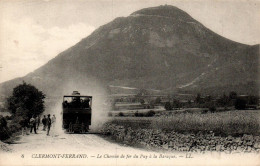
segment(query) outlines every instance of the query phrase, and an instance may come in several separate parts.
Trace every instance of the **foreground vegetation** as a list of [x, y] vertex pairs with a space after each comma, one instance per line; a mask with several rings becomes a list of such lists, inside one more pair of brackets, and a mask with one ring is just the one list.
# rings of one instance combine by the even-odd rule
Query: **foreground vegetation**
[[11, 96], [7, 98], [6, 105], [3, 109], [8, 110], [10, 111], [11, 115], [11, 116], [4, 117], [0, 115], [0, 140], [5, 140], [11, 137], [13, 133], [19, 132], [22, 128], [29, 127], [30, 127], [29, 121], [32, 116], [36, 116], [40, 114], [44, 111], [45, 107], [44, 106], [44, 102], [45, 94], [44, 94], [31, 84], [26, 84], [24, 81], [23, 83], [15, 87]]
[[128, 127], [137, 128], [158, 129], [174, 131], [182, 133], [187, 133], [208, 132], [213, 132], [217, 135], [226, 136], [230, 135], [237, 136], [245, 134], [260, 135], [260, 110], [240, 110], [234, 111], [211, 113], [202, 113], [204, 112], [191, 113], [186, 111], [180, 112], [165, 112], [153, 117], [117, 117], [111, 118], [110, 124], [111, 123]]
[[169, 113], [158, 116], [150, 117], [115, 117], [105, 124], [103, 129], [103, 133], [118, 141], [131, 145], [142, 146], [150, 148], [183, 151], [230, 151], [259, 152], [260, 148], [260, 125], [259, 110], [242, 110], [240, 111], [234, 111], [200, 114], [202, 113], [191, 113], [183, 112]]
[[156, 118], [152, 121], [151, 128], [158, 129], [172, 130], [177, 132], [184, 133], [210, 132], [214, 132], [216, 135], [229, 136], [227, 135], [237, 136], [245, 134], [259, 135], [260, 127], [260, 122], [259, 115], [258, 111], [229, 111], [227, 112], [215, 113], [199, 114], [181, 113], [183, 114], [164, 115]]

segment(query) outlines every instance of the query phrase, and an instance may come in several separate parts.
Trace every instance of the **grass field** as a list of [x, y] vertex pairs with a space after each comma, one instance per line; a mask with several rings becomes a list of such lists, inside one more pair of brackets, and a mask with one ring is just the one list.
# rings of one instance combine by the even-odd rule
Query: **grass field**
[[112, 123], [128, 127], [135, 128], [143, 128], [160, 129], [174, 131], [182, 133], [188, 133], [209, 132], [213, 132], [217, 135], [227, 136], [229, 135], [236, 136], [245, 134], [260, 135], [260, 110], [232, 110], [232, 111], [212, 113], [201, 114], [185, 113], [176, 113], [166, 114], [158, 116], [152, 117], [117, 117], [111, 118]]

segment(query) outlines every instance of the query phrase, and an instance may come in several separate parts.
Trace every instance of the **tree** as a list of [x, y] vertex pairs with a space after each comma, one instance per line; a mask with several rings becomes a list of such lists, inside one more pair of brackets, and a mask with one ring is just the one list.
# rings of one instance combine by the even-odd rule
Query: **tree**
[[205, 102], [211, 102], [212, 98], [210, 95], [207, 95], [205, 98]]
[[172, 107], [175, 108], [180, 108], [181, 106], [181, 104], [179, 100], [175, 99], [174, 98]]
[[206, 104], [207, 109], [208, 108], [211, 113], [217, 112], [216, 111], [216, 107], [214, 102], [209, 102], [207, 103]]
[[165, 105], [165, 109], [168, 110], [172, 110], [172, 107], [170, 102], [166, 102]]
[[150, 95], [148, 91], [145, 89], [140, 89], [136, 96], [139, 97]]
[[155, 100], [155, 104], [160, 104], [161, 102], [161, 98], [159, 97], [158, 96]]
[[147, 112], [145, 116], [148, 117], [152, 117], [156, 114], [155, 111], [151, 110]]
[[219, 106], [226, 107], [224, 106], [228, 106], [229, 102], [229, 98], [225, 93], [218, 99], [217, 103], [218, 101]]
[[23, 81], [23, 83], [19, 85], [13, 89], [13, 94], [7, 99], [8, 105], [8, 109], [11, 110], [12, 113], [18, 116], [27, 116], [38, 115], [44, 111], [44, 102], [45, 94], [44, 94], [32, 85], [24, 83]]
[[242, 98], [237, 98], [235, 102], [235, 108], [238, 109], [242, 109], [242, 110], [246, 108], [246, 104], [247, 104], [246, 100]]
[[237, 98], [237, 93], [233, 91], [232, 90], [229, 94], [229, 99], [232, 100]]
[[203, 101], [202, 100], [200, 93], [198, 93], [195, 99], [195, 102], [199, 104]]
[[256, 96], [249, 96], [248, 100], [248, 104], [251, 105], [258, 105], [259, 98]]
[[146, 102], [144, 100], [145, 96], [149, 95], [148, 91], [144, 89], [140, 89], [138, 93], [135, 95], [137, 96], [135, 96], [137, 100], [139, 100], [142, 105]]
[[140, 103], [143, 105], [145, 103], [144, 99], [140, 99]]

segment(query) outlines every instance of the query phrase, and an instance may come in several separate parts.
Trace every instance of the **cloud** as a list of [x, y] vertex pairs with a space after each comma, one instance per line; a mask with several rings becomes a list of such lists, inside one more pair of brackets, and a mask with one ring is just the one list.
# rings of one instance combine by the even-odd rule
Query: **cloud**
[[94, 31], [95, 27], [82, 23], [78, 23], [64, 27], [60, 27], [56, 26], [47, 28], [45, 28], [41, 25], [37, 24], [37, 22], [27, 17], [19, 20], [3, 19], [1, 24], [0, 35], [0, 66], [3, 68], [0, 72], [0, 82], [1, 82], [17, 77], [21, 77], [43, 65], [48, 61], [53, 58], [59, 53], [72, 46], [78, 42], [83, 38], [87, 36]]

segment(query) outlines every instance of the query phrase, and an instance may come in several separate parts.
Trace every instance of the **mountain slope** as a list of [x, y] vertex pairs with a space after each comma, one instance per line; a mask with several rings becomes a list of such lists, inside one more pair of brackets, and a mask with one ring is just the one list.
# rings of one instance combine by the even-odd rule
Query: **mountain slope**
[[22, 80], [29, 82], [35, 85], [46, 93], [59, 95], [64, 93], [69, 87], [80, 90], [85, 88], [98, 86], [105, 89], [110, 85], [162, 90], [169, 92], [172, 91], [211, 93], [220, 94], [234, 90], [243, 93], [254, 94], [258, 93], [258, 69], [259, 45], [251, 46], [238, 43], [222, 37], [208, 29], [183, 11], [173, 6], [160, 6], [158, 7], [144, 9], [134, 12], [130, 16], [117, 18], [111, 22], [101, 27], [72, 47], [61, 53], [42, 67], [22, 78], [13, 80], [2, 84], [2, 92], [7, 95], [13, 86]]

